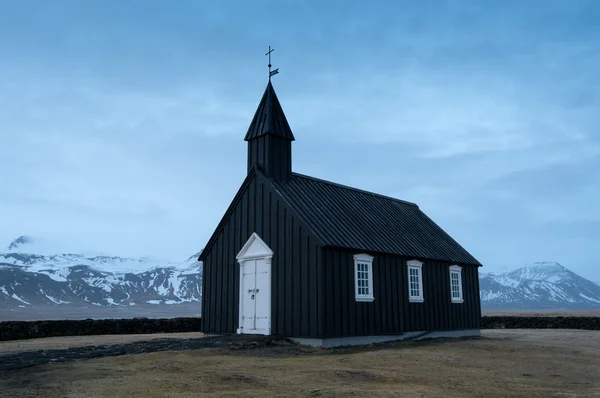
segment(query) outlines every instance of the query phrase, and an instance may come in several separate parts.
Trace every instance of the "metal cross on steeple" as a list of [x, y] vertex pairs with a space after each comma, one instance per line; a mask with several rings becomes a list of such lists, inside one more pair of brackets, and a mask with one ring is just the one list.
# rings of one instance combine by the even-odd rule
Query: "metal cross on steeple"
[[269, 51], [264, 55], [268, 55], [269, 59], [268, 68], [269, 66], [269, 79], [270, 81], [271, 77], [279, 73], [279, 68], [276, 69], [272, 71], [271, 70], [272, 65], [271, 64], [271, 53], [275, 50], [270, 48], [272, 47], [270, 45], [269, 47]]

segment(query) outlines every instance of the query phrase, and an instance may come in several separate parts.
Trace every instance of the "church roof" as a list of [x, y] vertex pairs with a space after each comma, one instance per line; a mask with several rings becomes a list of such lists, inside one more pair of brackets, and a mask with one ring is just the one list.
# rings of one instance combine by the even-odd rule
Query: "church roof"
[[244, 139], [246, 141], [260, 136], [269, 134], [287, 139], [291, 141], [295, 140], [280, 103], [270, 81], [269, 81], [262, 98]]
[[440, 227], [421, 211], [416, 204], [295, 173], [287, 183], [270, 179], [279, 192], [294, 209], [326, 246], [385, 253], [428, 259], [434, 259], [465, 264], [482, 265]]

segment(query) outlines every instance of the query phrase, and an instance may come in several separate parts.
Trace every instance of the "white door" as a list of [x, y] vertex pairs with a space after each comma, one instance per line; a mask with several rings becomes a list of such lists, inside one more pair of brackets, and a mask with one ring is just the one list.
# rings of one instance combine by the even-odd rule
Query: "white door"
[[269, 334], [270, 326], [270, 317], [269, 272], [266, 258], [248, 260], [244, 261], [243, 272], [243, 291], [239, 292], [242, 295], [243, 311], [242, 325], [241, 332], [245, 334]]
[[239, 326], [236, 333], [270, 335], [271, 331], [271, 261], [274, 253], [255, 232], [243, 247], [237, 257], [240, 266], [239, 315]]

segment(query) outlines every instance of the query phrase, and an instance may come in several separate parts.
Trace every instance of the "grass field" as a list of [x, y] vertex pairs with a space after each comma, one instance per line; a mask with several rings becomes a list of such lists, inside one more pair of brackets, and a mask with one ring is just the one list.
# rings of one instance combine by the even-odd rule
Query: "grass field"
[[[377, 346], [326, 350], [303, 347], [288, 343], [254, 349], [235, 350], [220, 348], [132, 355], [42, 365], [24, 369], [0, 372], [0, 392], [7, 397], [43, 396], [48, 397], [181, 397], [208, 396], [332, 396], [486, 397], [524, 396], [529, 397], [600, 397], [600, 332], [568, 330], [521, 330], [484, 330], [482, 338], [388, 343]], [[51, 338], [28, 342], [27, 350], [51, 349], [61, 344], [68, 346], [68, 338]], [[96, 336], [95, 344], [102, 344], [104, 339], [111, 339], [110, 343], [131, 341], [132, 336]], [[18, 342], [5, 342], [3, 352], [10, 352]], [[73, 340], [73, 345], [86, 344], [85, 339]]]

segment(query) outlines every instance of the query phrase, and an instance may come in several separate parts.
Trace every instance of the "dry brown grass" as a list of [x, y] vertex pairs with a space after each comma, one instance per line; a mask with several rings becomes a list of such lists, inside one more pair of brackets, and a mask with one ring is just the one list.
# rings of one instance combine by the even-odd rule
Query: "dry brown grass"
[[45, 365], [14, 371], [0, 372], [0, 390], [3, 396], [12, 397], [38, 396], [85, 397], [184, 397], [207, 396], [341, 396], [477, 397], [516, 396], [539, 397], [585, 397], [600, 396], [600, 332], [567, 330], [523, 330], [485, 330], [481, 339], [424, 341], [386, 344], [377, 347], [324, 350], [297, 347], [292, 345], [235, 351], [227, 348], [131, 355]]

